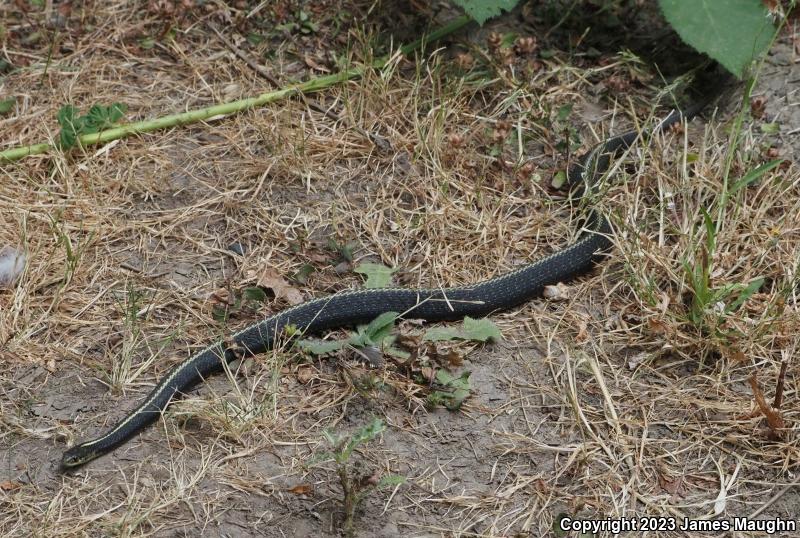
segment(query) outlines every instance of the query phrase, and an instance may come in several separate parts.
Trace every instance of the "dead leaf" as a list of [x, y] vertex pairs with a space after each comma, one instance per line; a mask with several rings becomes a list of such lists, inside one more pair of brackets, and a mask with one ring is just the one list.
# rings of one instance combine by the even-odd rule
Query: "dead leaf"
[[650, 333], [656, 335], [664, 335], [668, 333], [669, 329], [668, 325], [664, 322], [657, 319], [650, 318], [647, 320], [648, 328]]
[[564, 284], [559, 282], [557, 285], [551, 285], [545, 286], [543, 293], [543, 297], [550, 300], [555, 301], [565, 301], [569, 299], [569, 288]]
[[256, 282], [257, 286], [272, 290], [276, 298], [282, 299], [292, 305], [300, 304], [304, 301], [304, 297], [301, 291], [291, 285], [273, 268], [267, 267], [260, 275]]
[[587, 323], [581, 319], [578, 323], [578, 333], [576, 336], [576, 341], [580, 343], [586, 343], [590, 338]]
[[658, 477], [659, 485], [663, 490], [671, 495], [676, 495], [681, 497], [685, 497], [686, 491], [685, 483], [682, 477], [672, 478], [658, 473]]
[[629, 358], [628, 359], [627, 363], [629, 370], [634, 370], [643, 362], [647, 359], [647, 355], [645, 352], [641, 352]]
[[454, 349], [450, 349], [446, 355], [447, 364], [451, 367], [458, 367], [462, 365], [464, 359], [463, 355]]
[[310, 484], [298, 484], [288, 489], [287, 491], [296, 495], [307, 495], [313, 492], [313, 486]]
[[298, 382], [302, 384], [306, 384], [310, 382], [314, 377], [314, 373], [312, 368], [308, 367], [304, 367], [299, 369], [298, 370], [296, 376]]
[[420, 370], [420, 374], [425, 378], [428, 383], [432, 382], [435, 376], [435, 371], [433, 368], [429, 367], [422, 367]]
[[24, 485], [20, 482], [7, 480], [0, 483], [0, 490], [5, 491], [13, 491], [20, 488]]
[[220, 288], [211, 293], [210, 298], [212, 304], [221, 305], [232, 305], [234, 301], [229, 290], [224, 288]]

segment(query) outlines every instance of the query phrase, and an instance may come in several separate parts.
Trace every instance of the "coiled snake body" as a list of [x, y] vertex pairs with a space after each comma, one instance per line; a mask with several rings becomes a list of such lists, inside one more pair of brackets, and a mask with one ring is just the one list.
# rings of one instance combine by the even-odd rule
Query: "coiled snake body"
[[[61, 464], [66, 469], [77, 467], [109, 452], [133, 436], [158, 417], [174, 397], [210, 375], [222, 371], [225, 363], [269, 350], [290, 325], [297, 332], [307, 334], [344, 326], [366, 323], [383, 313], [391, 311], [403, 313], [409, 317], [431, 321], [455, 320], [468, 316], [482, 316], [500, 310], [507, 309], [541, 295], [545, 286], [569, 280], [589, 269], [597, 256], [611, 246], [608, 222], [597, 210], [590, 210], [583, 231], [575, 243], [555, 253], [502, 275], [467, 286], [439, 289], [380, 288], [345, 291], [326, 297], [314, 299], [273, 315], [233, 335], [229, 340], [216, 342], [175, 367], [161, 380], [139, 406], [101, 437], [75, 445], [64, 453]], [[594, 191], [598, 181], [608, 168], [612, 156], [620, 150], [629, 148], [640, 136], [640, 131], [632, 131], [604, 140], [581, 157], [567, 172], [567, 187], [579, 190], [584, 197]], [[674, 110], [650, 130], [650, 134], [663, 131], [683, 119], [689, 119], [702, 109], [702, 103], [683, 110]]]

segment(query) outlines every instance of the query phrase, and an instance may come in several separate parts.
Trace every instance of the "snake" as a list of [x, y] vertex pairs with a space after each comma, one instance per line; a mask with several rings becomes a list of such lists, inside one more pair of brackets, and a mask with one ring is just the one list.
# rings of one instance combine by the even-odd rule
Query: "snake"
[[[327, 296], [313, 299], [281, 311], [245, 328], [226, 339], [218, 340], [172, 368], [131, 412], [100, 437], [74, 445], [63, 453], [61, 464], [63, 470], [73, 469], [110, 452], [140, 432], [162, 414], [172, 400], [209, 376], [224, 370], [227, 363], [267, 351], [283, 338], [288, 339], [297, 334], [311, 334], [333, 329], [367, 323], [387, 312], [400, 312], [405, 317], [432, 322], [460, 320], [467, 316], [480, 317], [517, 306], [542, 295], [546, 286], [569, 281], [589, 270], [612, 246], [610, 223], [597, 208], [588, 207], [581, 229], [573, 243], [549, 255], [500, 275], [468, 285], [444, 288], [371, 288], [346, 290]], [[707, 101], [699, 101], [685, 108], [675, 108], [649, 130], [632, 130], [599, 142], [567, 168], [565, 186], [578, 199], [590, 199], [614, 157], [621, 151], [629, 149], [642, 136], [652, 136], [698, 114]]]

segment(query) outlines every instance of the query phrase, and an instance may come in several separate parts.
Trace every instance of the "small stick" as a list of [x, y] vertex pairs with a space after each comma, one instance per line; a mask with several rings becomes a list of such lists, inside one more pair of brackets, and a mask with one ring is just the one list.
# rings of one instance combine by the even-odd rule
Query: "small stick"
[[781, 362], [781, 366], [777, 382], [775, 395], [773, 404], [773, 408], [778, 409], [781, 407], [786, 374], [788, 363], [784, 357]]
[[[104, 143], [136, 134], [140, 134], [171, 127], [188, 125], [198, 122], [220, 118], [301, 94], [321, 91], [335, 85], [360, 77], [367, 69], [381, 69], [390, 62], [391, 57], [383, 57], [364, 66], [357, 66], [329, 75], [317, 77], [273, 91], [235, 101], [222, 103], [208, 107], [132, 123], [124, 124], [96, 133], [81, 135], [78, 140], [81, 147]], [[407, 55], [422, 48], [428, 44], [451, 34], [469, 24], [472, 19], [467, 15], [463, 15], [420, 39], [399, 48], [398, 54]], [[28, 156], [46, 153], [56, 147], [49, 143], [39, 143], [31, 145], [11, 148], [0, 152], [0, 163], [14, 161]]]

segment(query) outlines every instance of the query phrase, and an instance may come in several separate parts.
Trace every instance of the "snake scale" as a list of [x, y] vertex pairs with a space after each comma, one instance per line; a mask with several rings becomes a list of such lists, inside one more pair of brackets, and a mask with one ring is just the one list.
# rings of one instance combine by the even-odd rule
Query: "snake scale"
[[[64, 452], [61, 463], [62, 470], [78, 467], [113, 450], [158, 418], [173, 398], [209, 376], [223, 370], [225, 363], [263, 352], [271, 348], [289, 326], [295, 327], [292, 333], [308, 334], [345, 326], [367, 323], [387, 311], [401, 312], [406, 316], [431, 322], [455, 320], [468, 316], [482, 316], [518, 305], [542, 294], [545, 286], [567, 281], [587, 271], [600, 254], [611, 247], [609, 223], [598, 210], [590, 209], [581, 233], [574, 243], [550, 255], [502, 275], [466, 286], [434, 289], [383, 288], [350, 290], [311, 300], [268, 317], [238, 332], [227, 340], [215, 342], [171, 369], [136, 408], [101, 437], [75, 445]], [[584, 197], [593, 192], [615, 154], [632, 146], [642, 133], [634, 130], [604, 140], [582, 156], [568, 169], [566, 186]], [[699, 112], [704, 103], [699, 102], [682, 110], [676, 109], [655, 125], [647, 134], [662, 132], [683, 119], [689, 119]]]

